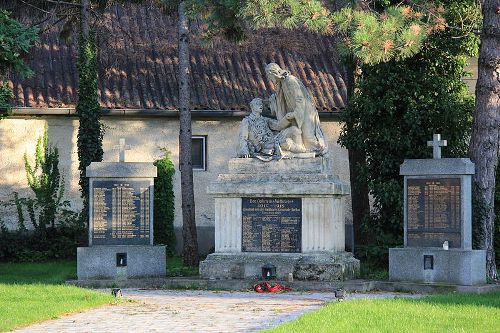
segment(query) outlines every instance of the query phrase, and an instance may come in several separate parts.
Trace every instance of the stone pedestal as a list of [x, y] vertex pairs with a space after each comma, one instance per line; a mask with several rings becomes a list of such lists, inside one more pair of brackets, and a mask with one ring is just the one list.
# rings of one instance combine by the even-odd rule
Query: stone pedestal
[[157, 173], [156, 168], [152, 163], [102, 162], [94, 162], [86, 169], [86, 174], [89, 179], [89, 247], [81, 247], [77, 249], [77, 274], [79, 280], [104, 278], [109, 279], [120, 279], [144, 277], [160, 277], [166, 275], [166, 250], [164, 246], [153, 246], [153, 222], [154, 180]]
[[[100, 246], [82, 247], [77, 248], [77, 275], [79, 280], [94, 279], [120, 279], [146, 277], [160, 277], [165, 276], [166, 268], [166, 250], [165, 246], [142, 246], [134, 245], [130, 246], [124, 245], [105, 246], [99, 245]], [[120, 260], [127, 260], [121, 263]]]
[[[432, 282], [450, 283], [461, 285], [473, 285], [485, 283], [486, 252], [482, 250], [469, 250], [453, 249], [445, 250], [438, 248], [390, 248], [389, 254], [390, 280], [395, 281]], [[433, 263], [427, 262], [428, 267], [424, 267], [426, 258]]]
[[353, 258], [352, 254], [345, 252], [344, 196], [348, 194], [348, 187], [341, 183], [338, 177], [331, 174], [331, 166], [328, 158], [288, 159], [277, 161], [263, 162], [256, 159], [235, 158], [229, 161], [229, 173], [219, 175], [218, 179], [208, 186], [208, 193], [215, 197], [215, 253], [211, 254], [200, 265], [200, 273], [203, 278], [221, 279], [256, 278], [261, 277], [261, 267], [267, 263], [277, 266], [277, 278], [287, 278], [291, 272], [296, 279], [311, 280], [341, 280], [354, 277], [359, 270], [359, 261]]
[[472, 285], [486, 283], [486, 252], [479, 250], [472, 250], [471, 207], [471, 178], [474, 173], [474, 165], [469, 159], [461, 158], [446, 158], [444, 159], [425, 159], [405, 160], [400, 169], [400, 174], [404, 176], [404, 248], [395, 248], [389, 249], [389, 277], [391, 281], [431, 282], [450, 283], [464, 285]]

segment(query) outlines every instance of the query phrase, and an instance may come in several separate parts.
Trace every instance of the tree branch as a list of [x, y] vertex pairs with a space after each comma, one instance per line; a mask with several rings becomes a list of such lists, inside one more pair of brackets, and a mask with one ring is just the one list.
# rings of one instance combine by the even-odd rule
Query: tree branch
[[67, 2], [68, 1], [51, 0], [44, 0], [50, 3], [59, 4], [70, 5], [68, 6], [82, 7], [82, 5], [77, 3]]
[[27, 2], [23, 0], [20, 1], [25, 4], [42, 12], [47, 14], [51, 14], [51, 12], [45, 10], [39, 7]]

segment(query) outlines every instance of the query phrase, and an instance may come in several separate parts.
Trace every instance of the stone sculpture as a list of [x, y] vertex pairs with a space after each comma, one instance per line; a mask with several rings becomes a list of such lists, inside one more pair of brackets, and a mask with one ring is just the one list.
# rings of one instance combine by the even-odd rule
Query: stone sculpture
[[262, 116], [263, 106], [263, 102], [261, 98], [256, 98], [251, 101], [250, 106], [252, 113], [243, 119], [240, 129], [240, 146], [238, 156], [247, 158], [250, 157], [255, 157], [266, 161], [270, 160], [275, 156], [281, 158], [286, 152], [297, 153], [305, 153], [306, 149], [302, 143], [300, 128], [291, 124], [292, 116], [288, 115], [282, 118], [280, 121]]
[[276, 63], [269, 63], [265, 69], [266, 75], [276, 88], [276, 93], [272, 94], [266, 102], [276, 119], [261, 116], [264, 104], [263, 99], [255, 98], [250, 104], [252, 113], [243, 119], [240, 130], [240, 144], [238, 157], [255, 157], [265, 161], [275, 158], [307, 158], [324, 155], [328, 150], [323, 133], [320, 127], [319, 116], [309, 93], [301, 81], [287, 71], [282, 69]]
[[280, 68], [276, 63], [269, 63], [265, 69], [266, 75], [275, 87], [276, 91], [269, 99], [269, 104], [272, 114], [276, 116], [278, 121], [286, 117], [289, 119], [293, 117], [291, 121], [291, 126], [297, 126], [301, 131], [301, 135], [302, 143], [305, 147], [307, 152], [312, 152], [320, 156], [324, 155], [328, 150], [323, 133], [320, 127], [319, 116], [309, 92], [300, 80], [288, 71]]

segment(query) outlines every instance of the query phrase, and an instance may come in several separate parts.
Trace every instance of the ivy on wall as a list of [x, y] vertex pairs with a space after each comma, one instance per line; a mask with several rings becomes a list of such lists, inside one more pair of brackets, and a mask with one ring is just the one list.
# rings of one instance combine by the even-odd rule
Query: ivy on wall
[[170, 156], [169, 152], [165, 151], [164, 157], [155, 161], [154, 164], [157, 168], [157, 177], [154, 182], [154, 223], [153, 227], [155, 244], [163, 244], [167, 246], [167, 254], [172, 255], [174, 254], [176, 241], [175, 236], [173, 223], [174, 221], [174, 202], [173, 177], [175, 173], [175, 169]]
[[79, 80], [78, 101], [76, 111], [79, 118], [78, 143], [77, 141], [78, 150], [80, 177], [79, 184], [80, 184], [83, 203], [82, 218], [86, 221], [88, 220], [89, 190], [89, 181], [85, 174], [86, 168], [91, 162], [98, 161], [102, 161], [103, 154], [102, 141], [104, 132], [102, 124], [100, 122], [100, 108], [98, 100], [97, 71], [97, 50], [94, 32], [90, 32], [87, 38], [82, 35], [80, 36], [79, 55], [77, 64], [79, 73]]

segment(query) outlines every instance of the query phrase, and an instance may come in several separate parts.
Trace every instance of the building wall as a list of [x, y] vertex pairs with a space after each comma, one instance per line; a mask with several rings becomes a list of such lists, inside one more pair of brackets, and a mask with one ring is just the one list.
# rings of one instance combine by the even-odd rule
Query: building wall
[[[74, 209], [81, 209], [81, 201], [78, 182], [79, 178], [77, 147], [78, 120], [74, 117], [62, 116], [45, 116], [41, 117], [12, 117], [0, 121], [0, 200], [7, 200], [14, 190], [22, 196], [31, 195], [25, 176], [23, 154], [27, 154], [29, 161], [33, 160], [37, 138], [43, 134], [44, 127], [47, 126], [50, 143], [58, 147], [60, 156], [60, 169], [65, 181], [66, 199], [70, 200]], [[138, 118], [104, 117], [103, 122], [106, 130], [103, 141], [104, 161], [118, 161], [118, 152], [112, 148], [118, 144], [119, 138], [125, 138], [127, 144], [131, 145], [131, 150], [126, 151], [126, 162], [152, 162], [162, 156], [164, 149], [170, 150], [176, 170], [174, 179], [175, 205], [175, 225], [179, 241], [181, 237], [182, 219], [180, 193], [180, 176], [178, 164], [179, 152], [178, 148], [179, 122], [174, 118]], [[207, 135], [207, 171], [194, 170], [196, 220], [199, 230], [200, 249], [205, 253], [213, 246], [214, 214], [214, 200], [206, 194], [207, 185], [221, 173], [227, 172], [227, 160], [236, 155], [240, 118], [220, 118], [209, 120], [192, 120], [192, 135]], [[347, 150], [340, 147], [337, 142], [341, 125], [338, 121], [322, 119], [322, 127], [328, 140], [333, 161], [333, 171], [348, 185], [349, 175]], [[17, 219], [14, 210], [4, 211], [1, 216], [9, 228], [15, 228]], [[348, 199], [346, 219], [351, 220], [350, 203]]]

